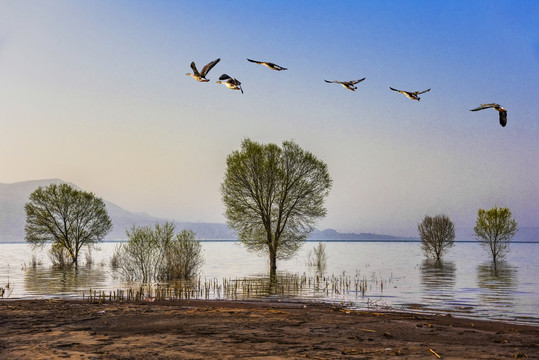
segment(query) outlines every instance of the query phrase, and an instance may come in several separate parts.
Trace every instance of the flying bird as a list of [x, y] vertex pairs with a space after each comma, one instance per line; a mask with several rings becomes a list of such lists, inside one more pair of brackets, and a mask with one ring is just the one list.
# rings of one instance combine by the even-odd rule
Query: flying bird
[[288, 69], [275, 64], [270, 62], [258, 61], [250, 59], [246, 59], [250, 62], [252, 62], [258, 64], [263, 65], [273, 70], [279, 71], [286, 70]]
[[417, 91], [413, 92], [400, 90], [395, 89], [391, 87], [389, 88], [392, 90], [398, 92], [405, 95], [406, 96], [410, 99], [420, 101], [420, 97], [417, 95], [425, 93], [431, 90], [430, 88], [426, 90], [422, 91]]
[[185, 75], [190, 76], [192, 77], [196, 80], [200, 82], [207, 82], [210, 80], [206, 78], [206, 76], [211, 69], [220, 61], [220, 58], [217, 59], [205, 65], [200, 72], [198, 71], [194, 62], [193, 61], [190, 65], [193, 71], [193, 74], [189, 73]]
[[363, 78], [359, 80], [349, 81], [339, 81], [335, 80], [333, 81], [324, 80], [325, 82], [330, 83], [335, 83], [340, 84], [347, 89], [352, 90], [350, 91], [354, 91], [358, 88], [354, 85], [356, 84], [366, 79], [367, 78]]
[[489, 108], [493, 108], [499, 112], [499, 122], [502, 127], [505, 127], [507, 123], [507, 110], [502, 107], [501, 105], [495, 103], [492, 103], [488, 104], [480, 104], [482, 105], [469, 111], [477, 111]]
[[243, 95], [243, 92], [240, 81], [234, 78], [231, 78], [228, 74], [224, 74], [220, 76], [219, 81], [217, 81], [217, 83], [222, 84], [229, 88], [229, 89], [236, 90], [240, 90]]

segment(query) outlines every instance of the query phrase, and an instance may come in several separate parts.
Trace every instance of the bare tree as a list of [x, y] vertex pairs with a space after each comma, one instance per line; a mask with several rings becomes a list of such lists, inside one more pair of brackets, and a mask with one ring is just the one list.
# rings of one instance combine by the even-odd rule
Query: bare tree
[[292, 141], [283, 142], [282, 147], [272, 144], [260, 144], [245, 138], [239, 151], [234, 151], [227, 159], [227, 168], [224, 181], [221, 186], [222, 197], [226, 208], [225, 214], [229, 226], [238, 232], [239, 239], [249, 250], [268, 253], [270, 262], [270, 276], [275, 277], [277, 259], [288, 258], [296, 252], [308, 235], [314, 228], [314, 223], [325, 215], [324, 201], [329, 192], [332, 183], [326, 164], [310, 153], [305, 151]]
[[165, 253], [165, 265], [163, 270], [160, 275], [160, 280], [173, 280], [177, 279], [184, 280], [190, 279], [196, 276], [200, 268], [204, 261], [202, 254], [202, 249], [200, 241], [195, 240], [195, 232], [191, 230], [183, 230], [177, 234], [175, 240], [170, 243], [169, 247]]
[[509, 208], [501, 208], [495, 207], [489, 210], [479, 209], [476, 224], [474, 228], [476, 239], [482, 244], [483, 248], [490, 251], [496, 268], [497, 261], [503, 259], [509, 250], [509, 245], [511, 238], [518, 232], [518, 226], [516, 220], [512, 218], [512, 214]]
[[319, 242], [317, 246], [310, 250], [307, 256], [307, 265], [309, 266], [316, 267], [319, 272], [323, 272], [325, 270], [327, 263], [327, 254], [325, 250], [325, 244]]
[[451, 247], [454, 246], [455, 231], [453, 222], [445, 215], [438, 215], [433, 217], [425, 216], [422, 222], [418, 224], [418, 231], [421, 239], [423, 251], [427, 257], [432, 256], [438, 261], [442, 258], [443, 254]]
[[115, 251], [111, 260], [111, 266], [129, 281], [140, 281], [146, 283], [156, 280], [160, 281], [173, 280], [186, 280], [196, 275], [203, 262], [201, 243], [195, 239], [195, 232], [188, 230], [184, 230], [174, 236], [175, 229], [173, 224], [167, 222], [163, 225], [156, 224], [153, 228], [148, 226], [140, 227], [133, 226], [127, 233], [128, 239], [127, 243], [120, 245]]
[[53, 242], [53, 252], [61, 258], [65, 250], [71, 264], [78, 265], [78, 257], [80, 250], [83, 246], [91, 246], [102, 241], [104, 237], [112, 228], [112, 223], [107, 213], [105, 205], [102, 199], [98, 198], [92, 193], [77, 190], [68, 184], [52, 184], [46, 187], [39, 187], [30, 195], [29, 202], [25, 205], [26, 215], [25, 237], [27, 242], [35, 246], [42, 246], [48, 242]]

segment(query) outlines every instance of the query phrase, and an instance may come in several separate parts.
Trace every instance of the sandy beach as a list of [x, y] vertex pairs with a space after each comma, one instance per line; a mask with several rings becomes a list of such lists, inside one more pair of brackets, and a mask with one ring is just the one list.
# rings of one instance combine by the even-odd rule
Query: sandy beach
[[539, 358], [539, 327], [491, 321], [481, 321], [444, 316], [434, 316], [421, 314], [354, 311], [326, 304], [310, 303], [212, 301], [195, 300], [154, 302], [106, 303], [101, 304], [70, 300], [0, 300], [0, 326], [2, 337], [0, 344], [0, 359], [53, 359], [62, 358], [85, 359], [357, 359], [385, 359], [394, 357], [406, 359], [484, 359]]

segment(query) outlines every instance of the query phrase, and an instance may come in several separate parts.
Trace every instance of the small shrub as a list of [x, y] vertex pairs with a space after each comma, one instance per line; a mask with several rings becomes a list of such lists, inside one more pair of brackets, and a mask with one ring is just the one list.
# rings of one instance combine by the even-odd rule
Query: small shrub
[[145, 283], [153, 281], [184, 280], [196, 275], [203, 261], [200, 242], [195, 239], [195, 232], [184, 230], [174, 236], [174, 225], [166, 222], [163, 226], [156, 224], [154, 228], [148, 227], [134, 227], [127, 232], [128, 242], [119, 246], [115, 251], [111, 261], [111, 267], [116, 269], [127, 281], [141, 281]]
[[31, 267], [35, 269], [38, 265], [41, 266], [42, 264], [42, 263], [41, 259], [38, 259], [35, 254], [33, 254], [31, 260]]
[[71, 267], [74, 264], [68, 252], [64, 246], [58, 243], [53, 243], [49, 252], [49, 256], [54, 267], [63, 268]]
[[116, 247], [115, 251], [114, 251], [112, 256], [110, 259], [110, 263], [109, 263], [112, 270], [116, 271], [119, 267], [120, 260], [119, 259], [119, 247]]
[[183, 230], [178, 234], [177, 234], [175, 239], [168, 244], [167, 252], [165, 252], [165, 266], [161, 270], [159, 276], [159, 280], [177, 280], [175, 279], [186, 280], [192, 278], [197, 275], [200, 267], [203, 263], [203, 259], [201, 245], [199, 241], [195, 240], [195, 233], [190, 230]]
[[91, 252], [91, 250], [92, 249], [88, 248], [88, 252], [85, 254], [86, 266], [92, 266], [94, 262]]
[[309, 250], [307, 263], [309, 267], [310, 266], [316, 267], [319, 271], [323, 271], [326, 267], [327, 263], [327, 255], [325, 251], [325, 245], [320, 242], [319, 242], [317, 246], [316, 246], [311, 250], [310, 251]]

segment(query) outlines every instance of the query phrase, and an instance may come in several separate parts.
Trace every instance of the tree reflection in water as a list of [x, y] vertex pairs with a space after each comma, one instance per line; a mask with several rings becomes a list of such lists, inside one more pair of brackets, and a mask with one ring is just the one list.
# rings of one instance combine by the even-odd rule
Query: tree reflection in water
[[50, 268], [37, 266], [25, 268], [24, 279], [25, 288], [29, 295], [39, 295], [48, 294], [52, 296], [78, 293], [79, 296], [86, 291], [108, 285], [108, 275], [104, 267], [86, 266], [75, 268], [62, 269], [51, 267]]
[[514, 292], [518, 289], [517, 276], [518, 272], [516, 268], [511, 266], [505, 262], [499, 262], [495, 268], [492, 262], [489, 262], [478, 265], [477, 270], [477, 283], [479, 290], [479, 297], [481, 301], [497, 307], [512, 307], [514, 304]]
[[436, 261], [431, 259], [427, 259], [423, 261], [421, 268], [421, 285], [423, 289], [425, 303], [436, 303], [436, 307], [441, 307], [446, 302], [454, 299], [454, 289], [456, 282], [456, 266], [454, 262], [450, 261]]

